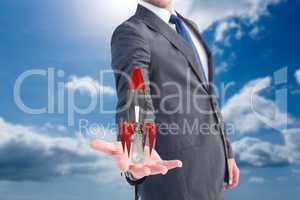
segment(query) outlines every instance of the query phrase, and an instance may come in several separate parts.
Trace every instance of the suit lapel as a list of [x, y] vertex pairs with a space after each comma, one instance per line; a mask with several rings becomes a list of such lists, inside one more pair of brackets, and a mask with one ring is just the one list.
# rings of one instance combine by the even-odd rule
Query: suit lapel
[[198, 68], [195, 58], [194, 53], [192, 49], [172, 28], [153, 13], [147, 9], [142, 6], [138, 5], [137, 11], [136, 12], [136, 16], [138, 16], [138, 18], [143, 20], [145, 24], [149, 26], [152, 29], [160, 33], [179, 50], [185, 57], [189, 63], [189, 65], [192, 69], [192, 70], [196, 75], [202, 84], [204, 89], [209, 93], [209, 89], [208, 89], [204, 75], [205, 74], [202, 74]]

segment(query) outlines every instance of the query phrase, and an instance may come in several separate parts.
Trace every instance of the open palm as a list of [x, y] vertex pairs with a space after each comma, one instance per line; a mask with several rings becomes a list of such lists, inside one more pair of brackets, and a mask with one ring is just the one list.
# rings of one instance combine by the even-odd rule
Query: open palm
[[116, 162], [118, 169], [122, 172], [127, 172], [125, 171], [131, 172], [135, 179], [140, 179], [146, 176], [158, 174], [166, 174], [170, 170], [175, 168], [182, 167], [182, 162], [179, 160], [162, 160], [158, 153], [153, 149], [150, 157], [149, 151], [149, 147], [147, 145], [144, 152], [145, 158], [144, 164], [136, 164], [131, 161], [128, 157], [127, 152], [123, 152], [121, 142], [110, 143], [103, 140], [93, 140], [91, 143], [91, 147], [96, 150], [104, 153], [114, 158]]

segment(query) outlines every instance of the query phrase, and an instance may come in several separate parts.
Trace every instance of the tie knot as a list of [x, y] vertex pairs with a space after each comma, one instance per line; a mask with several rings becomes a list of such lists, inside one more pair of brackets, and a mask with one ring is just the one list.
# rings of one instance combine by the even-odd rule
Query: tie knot
[[180, 18], [177, 16], [173, 14], [172, 14], [169, 21], [170, 23], [175, 25], [179, 23], [180, 23]]

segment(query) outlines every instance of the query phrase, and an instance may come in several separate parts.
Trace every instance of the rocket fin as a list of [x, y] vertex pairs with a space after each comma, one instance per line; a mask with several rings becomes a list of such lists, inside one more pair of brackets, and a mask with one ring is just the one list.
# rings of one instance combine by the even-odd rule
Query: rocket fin
[[144, 92], [145, 88], [145, 85], [141, 69], [139, 69], [141, 68], [136, 66], [135, 68], [134, 66], [131, 72], [131, 77], [130, 77], [131, 79], [128, 85], [128, 90], [136, 90], [134, 89], [143, 90]]
[[144, 134], [148, 136], [149, 141], [149, 145], [150, 155], [152, 154], [152, 150], [154, 146], [155, 137], [156, 133], [155, 124], [151, 122], [147, 122], [143, 124], [144, 128], [144, 132], [145, 132]]

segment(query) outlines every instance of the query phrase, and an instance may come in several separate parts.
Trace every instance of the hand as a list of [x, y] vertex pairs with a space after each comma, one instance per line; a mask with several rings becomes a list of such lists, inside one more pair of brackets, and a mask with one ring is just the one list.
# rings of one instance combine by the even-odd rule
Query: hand
[[101, 152], [113, 157], [115, 159], [118, 169], [122, 172], [131, 172], [135, 179], [140, 179], [146, 176], [158, 174], [162, 174], [164, 175], [170, 170], [175, 168], [182, 167], [182, 162], [179, 160], [162, 160], [157, 152], [153, 149], [150, 157], [149, 151], [149, 147], [145, 146], [145, 160], [144, 164], [133, 164], [128, 156], [127, 151], [123, 152], [121, 142], [111, 143], [101, 140], [93, 140], [90, 145], [94, 149]]
[[230, 176], [231, 183], [226, 185], [225, 188], [226, 189], [232, 189], [238, 185], [239, 179], [239, 173], [240, 175], [239, 169], [236, 164], [235, 159], [228, 159], [229, 169], [229, 178]]

